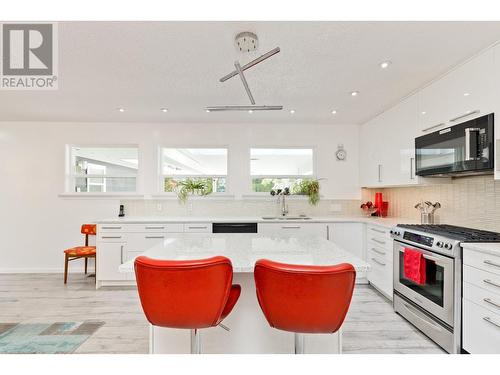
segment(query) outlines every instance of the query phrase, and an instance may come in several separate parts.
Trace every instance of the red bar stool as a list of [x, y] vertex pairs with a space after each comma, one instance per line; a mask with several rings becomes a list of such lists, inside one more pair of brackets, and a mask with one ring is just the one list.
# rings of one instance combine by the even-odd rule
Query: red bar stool
[[295, 354], [301, 354], [305, 352], [304, 338], [303, 334], [310, 333], [334, 333], [338, 331], [338, 343], [339, 353], [341, 353], [341, 327], [349, 308], [353, 292], [356, 273], [351, 264], [343, 264], [328, 266], [291, 265], [262, 259], [256, 262], [254, 274], [257, 296], [261, 308], [267, 320], [271, 327], [285, 331], [294, 332], [295, 340]]
[[228, 258], [220, 256], [198, 260], [156, 260], [140, 255], [135, 261], [135, 272], [139, 295], [144, 312], [149, 322], [154, 326], [187, 329], [191, 329], [191, 354], [201, 354], [201, 342], [199, 329], [212, 327], [220, 325], [227, 330], [229, 329], [220, 323], [229, 315], [236, 303], [241, 293], [240, 285], [232, 285], [233, 271], [231, 262]]
[[82, 258], [86, 259], [85, 260], [85, 274], [87, 274], [87, 267], [89, 258], [96, 258], [96, 246], [89, 246], [89, 236], [96, 236], [96, 224], [83, 224], [81, 227], [81, 233], [85, 235], [85, 246], [79, 246], [64, 250], [65, 257], [64, 276], [64, 284], [68, 283], [67, 282], [68, 266], [70, 261]]

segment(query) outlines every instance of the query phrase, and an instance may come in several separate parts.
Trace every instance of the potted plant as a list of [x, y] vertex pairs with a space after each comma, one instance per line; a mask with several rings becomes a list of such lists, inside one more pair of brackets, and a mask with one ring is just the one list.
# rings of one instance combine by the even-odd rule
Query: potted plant
[[180, 202], [185, 203], [187, 200], [189, 195], [194, 195], [205, 196], [211, 194], [213, 191], [212, 186], [212, 182], [210, 178], [204, 179], [195, 179], [187, 178], [186, 180], [178, 182], [178, 183], [175, 189], [178, 198]]
[[293, 194], [300, 195], [308, 195], [308, 200], [311, 205], [317, 205], [320, 199], [320, 195], [319, 193], [320, 189], [319, 180], [303, 180], [293, 186]]

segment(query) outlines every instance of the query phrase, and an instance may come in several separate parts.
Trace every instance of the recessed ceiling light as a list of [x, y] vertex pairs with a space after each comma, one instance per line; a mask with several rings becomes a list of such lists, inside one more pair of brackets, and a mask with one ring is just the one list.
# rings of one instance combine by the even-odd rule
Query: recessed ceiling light
[[380, 66], [383, 70], [384, 69], [388, 68], [391, 64], [391, 61], [385, 61], [381, 63], [380, 62]]
[[161, 111], [165, 113], [169, 112], [168, 111], [168, 109], [166, 108], [162, 108]]
[[428, 112], [425, 111], [422, 111], [421, 114], [424, 115]]
[[292, 108], [290, 111], [290, 114], [294, 114], [295, 112], [294, 108], [293, 110]]
[[358, 96], [359, 92], [357, 91], [353, 91], [349, 94], [354, 97], [357, 96]]
[[204, 110], [208, 113], [210, 113], [210, 110], [208, 109]]
[[336, 114], [338, 112], [336, 110], [332, 110], [331, 112], [332, 114]]
[[248, 113], [251, 114], [253, 113], [253, 110], [248, 110]]
[[463, 95], [467, 97], [468, 96], [471, 94], [467, 92], [463, 94]]
[[124, 111], [125, 113], [125, 109], [123, 108], [118, 108], [118, 111], [123, 113]]

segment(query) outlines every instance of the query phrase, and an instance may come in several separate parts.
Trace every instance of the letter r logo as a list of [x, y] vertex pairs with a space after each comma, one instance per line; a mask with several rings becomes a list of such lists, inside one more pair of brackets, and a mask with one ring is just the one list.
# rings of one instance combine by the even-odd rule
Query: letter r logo
[[53, 33], [52, 24], [3, 24], [2, 34], [3, 56], [2, 67], [3, 65], [3, 75], [53, 75]]

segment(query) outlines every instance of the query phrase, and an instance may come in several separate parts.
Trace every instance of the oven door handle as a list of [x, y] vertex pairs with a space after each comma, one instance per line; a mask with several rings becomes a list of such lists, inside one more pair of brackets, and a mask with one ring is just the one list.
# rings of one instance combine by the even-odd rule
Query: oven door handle
[[[442, 265], [439, 258], [431, 256], [426, 254], [422, 254], [424, 258], [428, 260], [433, 261], [438, 265]], [[399, 251], [404, 253], [404, 249], [400, 249]]]

